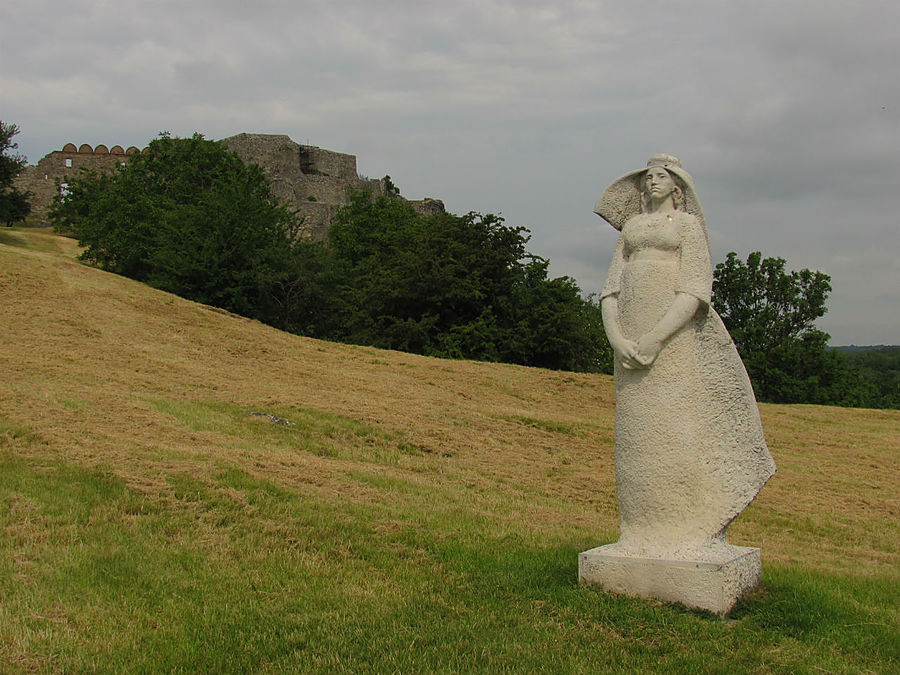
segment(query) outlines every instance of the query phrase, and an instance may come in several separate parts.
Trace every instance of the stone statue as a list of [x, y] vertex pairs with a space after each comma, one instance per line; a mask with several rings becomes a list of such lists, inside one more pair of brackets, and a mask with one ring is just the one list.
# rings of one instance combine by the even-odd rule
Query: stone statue
[[621, 232], [600, 301], [607, 336], [615, 351], [616, 431], [615, 467], [620, 519], [619, 542], [580, 554], [579, 581], [599, 584], [610, 590], [671, 600], [725, 614], [743, 592], [758, 582], [760, 571], [759, 549], [728, 545], [725, 528], [754, 498], [776, 469], [765, 442], [758, 411], [748, 376], [721, 319], [710, 305], [712, 271], [706, 226], [692, 178], [672, 155], [660, 154], [650, 158], [647, 167], [624, 175], [607, 188], [597, 203], [594, 211]]

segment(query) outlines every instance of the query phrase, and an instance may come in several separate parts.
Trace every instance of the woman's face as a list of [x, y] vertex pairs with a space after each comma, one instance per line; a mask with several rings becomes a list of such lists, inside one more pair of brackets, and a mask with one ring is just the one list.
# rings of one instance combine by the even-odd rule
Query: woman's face
[[652, 200], [658, 203], [663, 201], [671, 195], [675, 188], [675, 182], [667, 170], [661, 167], [652, 167], [647, 170], [645, 178], [645, 190]]

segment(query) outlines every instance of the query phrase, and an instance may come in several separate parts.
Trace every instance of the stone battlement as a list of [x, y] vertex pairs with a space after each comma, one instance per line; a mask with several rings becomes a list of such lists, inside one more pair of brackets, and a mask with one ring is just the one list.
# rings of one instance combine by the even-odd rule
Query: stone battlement
[[94, 147], [86, 143], [77, 147], [72, 143], [67, 143], [61, 150], [53, 151], [44, 156], [37, 164], [25, 167], [14, 180], [14, 186], [20, 191], [31, 191], [32, 217], [42, 224], [47, 224], [47, 211], [59, 189], [65, 189], [70, 176], [74, 176], [79, 169], [87, 169], [112, 170], [126, 163], [130, 156], [143, 152], [148, 152], [148, 147], [141, 150], [134, 146], [125, 149], [120, 145], [115, 145], [110, 148], [102, 143]]
[[[47, 157], [58, 154], [62, 156], [71, 155], [132, 155], [141, 152], [137, 147], [131, 146], [126, 150], [119, 145], [108, 148], [105, 144], [100, 144], [93, 148], [88, 144], [83, 144], [77, 148], [73, 143], [67, 143], [61, 151], [56, 151], [47, 155]], [[142, 152], [148, 151], [148, 148], [144, 148]]]

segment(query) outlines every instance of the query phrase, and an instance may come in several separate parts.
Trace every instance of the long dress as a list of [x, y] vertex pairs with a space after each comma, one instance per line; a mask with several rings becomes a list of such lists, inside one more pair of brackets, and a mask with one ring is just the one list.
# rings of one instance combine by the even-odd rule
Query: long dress
[[617, 546], [621, 554], [659, 557], [713, 559], [730, 555], [724, 533], [729, 523], [749, 504], [776, 469], [765, 442], [756, 402], [743, 364], [719, 316], [709, 304], [713, 278], [706, 235], [698, 219], [689, 213], [677, 211], [666, 214], [639, 214], [625, 222], [601, 297], [617, 295], [618, 320], [623, 336], [634, 341], [652, 329], [667, 312], [677, 293], [687, 293], [701, 300], [696, 314], [666, 342], [649, 369], [626, 369], [617, 361], [615, 368], [616, 406], [616, 441], [615, 464], [621, 531]]

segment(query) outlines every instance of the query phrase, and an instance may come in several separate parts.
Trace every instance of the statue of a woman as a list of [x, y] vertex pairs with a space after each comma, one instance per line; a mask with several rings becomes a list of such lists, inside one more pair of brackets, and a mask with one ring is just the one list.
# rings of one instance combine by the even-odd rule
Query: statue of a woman
[[621, 233], [601, 298], [604, 325], [615, 354], [616, 423], [615, 467], [621, 528], [619, 542], [603, 548], [613, 555], [718, 562], [734, 557], [736, 548], [725, 541], [725, 528], [749, 504], [776, 469], [765, 442], [755, 399], [746, 371], [719, 316], [710, 305], [712, 275], [707, 230], [692, 179], [672, 155], [654, 155], [645, 168], [624, 175], [605, 190], [594, 210]]

